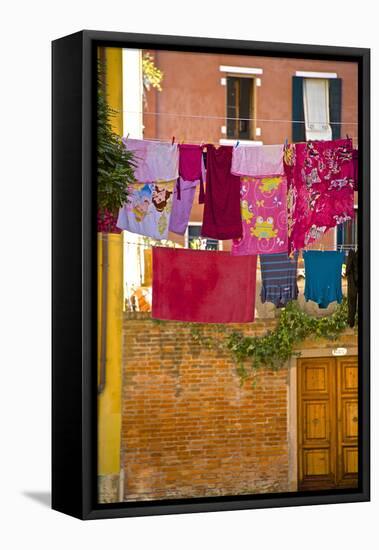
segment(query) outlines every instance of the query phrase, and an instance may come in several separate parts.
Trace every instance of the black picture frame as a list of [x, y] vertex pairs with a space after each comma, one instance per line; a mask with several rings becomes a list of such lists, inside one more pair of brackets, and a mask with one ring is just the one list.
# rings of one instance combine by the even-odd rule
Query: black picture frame
[[[370, 50], [361, 48], [276, 43], [190, 37], [152, 35], [84, 30], [52, 42], [52, 159], [53, 262], [52, 319], [52, 508], [81, 519], [90, 519], [182, 513], [368, 501], [370, 497], [370, 165]], [[204, 498], [131, 503], [97, 504], [97, 431], [96, 398], [97, 392], [96, 357], [96, 178], [96, 57], [95, 52], [99, 45], [106, 46], [220, 53], [353, 61], [358, 63], [359, 87], [358, 106], [359, 134], [359, 180], [361, 184], [359, 196], [359, 263], [360, 269], [359, 338], [359, 484], [357, 489]]]

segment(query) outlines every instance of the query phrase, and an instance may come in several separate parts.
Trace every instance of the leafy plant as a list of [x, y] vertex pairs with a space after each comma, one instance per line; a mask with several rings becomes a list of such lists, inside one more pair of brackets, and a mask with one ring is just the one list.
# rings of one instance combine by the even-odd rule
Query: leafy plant
[[[302, 311], [296, 301], [290, 302], [281, 310], [278, 323], [274, 330], [270, 330], [264, 336], [246, 336], [240, 331], [233, 331], [229, 334], [224, 328], [225, 336], [221, 343], [222, 348], [230, 351], [237, 366], [237, 372], [241, 381], [241, 385], [252, 376], [254, 386], [259, 368], [266, 367], [276, 370], [285, 365], [292, 356], [300, 354], [293, 349], [307, 337], [324, 338], [334, 341], [348, 327], [347, 316], [347, 301], [345, 297], [333, 314], [327, 317], [313, 317]], [[214, 338], [203, 338], [201, 332], [201, 325], [194, 325], [191, 329], [192, 338], [200, 344], [204, 339], [206, 348], [220, 349], [220, 340], [216, 334]], [[222, 329], [217, 329], [214, 334], [220, 333]]]
[[127, 201], [128, 191], [128, 184], [135, 182], [134, 172], [136, 165], [133, 153], [127, 150], [124, 146], [120, 137], [112, 130], [111, 119], [118, 113], [108, 105], [104, 86], [105, 78], [105, 66], [99, 62], [98, 67], [97, 90], [97, 192], [98, 208], [100, 213], [105, 215], [108, 213], [115, 214], [120, 207]]

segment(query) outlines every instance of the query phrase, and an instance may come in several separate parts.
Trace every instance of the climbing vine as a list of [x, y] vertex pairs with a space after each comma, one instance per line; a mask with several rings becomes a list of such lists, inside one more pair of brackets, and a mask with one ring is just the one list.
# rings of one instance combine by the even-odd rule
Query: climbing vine
[[[296, 345], [311, 336], [315, 338], [324, 338], [334, 341], [348, 327], [347, 316], [347, 301], [345, 297], [341, 304], [337, 306], [335, 311], [332, 315], [325, 317], [313, 317], [302, 311], [296, 301], [290, 302], [281, 310], [277, 326], [262, 336], [247, 336], [240, 331], [232, 330], [230, 333], [225, 325], [217, 325], [212, 337], [202, 335], [201, 325], [195, 324], [191, 326], [191, 334], [193, 339], [207, 348], [228, 350], [232, 355], [237, 367], [237, 372], [242, 384], [252, 376], [254, 381], [259, 368], [266, 367], [276, 370], [283, 366], [293, 355], [300, 355], [295, 350]], [[220, 333], [224, 333], [224, 337], [220, 339]]]

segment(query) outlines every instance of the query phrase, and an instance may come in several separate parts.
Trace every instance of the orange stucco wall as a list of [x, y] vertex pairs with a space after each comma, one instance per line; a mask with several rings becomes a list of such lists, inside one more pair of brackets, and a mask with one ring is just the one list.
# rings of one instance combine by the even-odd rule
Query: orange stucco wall
[[261, 140], [266, 144], [283, 143], [286, 137], [291, 141], [292, 131], [292, 77], [298, 71], [335, 72], [342, 81], [342, 121], [350, 122], [341, 126], [341, 133], [356, 137], [356, 123], [358, 118], [357, 101], [358, 67], [356, 63], [297, 59], [203, 54], [180, 52], [154, 51], [155, 64], [164, 72], [161, 93], [153, 89], [147, 94], [147, 103], [144, 109], [145, 138], [171, 139], [174, 135], [178, 141], [217, 142], [226, 136], [221, 134], [221, 126], [225, 125], [226, 105], [226, 86], [221, 85], [221, 78], [227, 75], [218, 69], [222, 65], [261, 68], [264, 74], [257, 75], [261, 80], [261, 86], [257, 88], [256, 106], [257, 126], [261, 128]]

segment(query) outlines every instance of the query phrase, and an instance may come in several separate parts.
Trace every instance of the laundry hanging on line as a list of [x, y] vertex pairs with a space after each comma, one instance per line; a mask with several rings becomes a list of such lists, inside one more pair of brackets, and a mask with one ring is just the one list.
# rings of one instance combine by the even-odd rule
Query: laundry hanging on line
[[344, 260], [344, 253], [341, 251], [321, 251], [310, 250], [303, 251], [303, 255], [305, 270], [305, 287], [304, 294], [306, 301], [311, 300], [315, 302], [323, 309], [327, 308], [329, 304], [335, 301], [340, 304], [343, 298], [342, 287], [342, 267]]
[[352, 155], [352, 139], [341, 139], [332, 141], [316, 141], [303, 143], [291, 144], [286, 147], [284, 153], [284, 166], [287, 177], [288, 187], [288, 236], [290, 252], [303, 249], [319, 238], [329, 229], [346, 221], [354, 218], [354, 171]]
[[179, 152], [178, 145], [174, 143], [151, 141], [143, 139], [134, 139], [123, 136], [122, 141], [126, 149], [134, 154], [134, 159], [136, 166], [134, 172], [136, 183], [150, 183], [160, 181], [168, 181], [177, 180], [179, 173]]
[[268, 145], [256, 146], [252, 145], [248, 146], [238, 145], [233, 148], [231, 172], [235, 175], [244, 176], [254, 176], [256, 177], [284, 175], [283, 158], [283, 145]]
[[181, 179], [188, 182], [190, 181], [194, 182], [199, 180], [199, 204], [203, 204], [205, 199], [204, 182], [205, 176], [204, 172], [203, 149], [200, 145], [184, 144], [179, 144], [179, 176], [177, 188], [177, 197], [179, 201], [181, 198]]
[[224, 240], [242, 237], [242, 222], [240, 206], [240, 178], [231, 173], [231, 168], [233, 149], [229, 146], [221, 146], [216, 149], [214, 145], [208, 144], [207, 149], [206, 184], [205, 202], [203, 216], [203, 220], [201, 232], [201, 236], [215, 239]]
[[[198, 157], [198, 149], [201, 153], [201, 148], [196, 146], [195, 154], [191, 146], [184, 148], [186, 163], [179, 163], [179, 170], [180, 174], [185, 174], [179, 176], [178, 183], [174, 190], [172, 209], [170, 219], [169, 231], [180, 235], [184, 235], [187, 229], [194, 200], [197, 188], [199, 188], [199, 203], [204, 200], [204, 192], [203, 183], [205, 180], [205, 169], [202, 154]], [[180, 159], [182, 158], [184, 145], [180, 145]], [[197, 163], [199, 161], [200, 169], [200, 173]], [[184, 179], [185, 175], [188, 179]]]
[[247, 177], [241, 177], [240, 186], [240, 203], [243, 234], [240, 239], [233, 239], [231, 255], [246, 255], [250, 254], [287, 252], [288, 248], [287, 229], [287, 182], [285, 176]]
[[[179, 177], [180, 183], [180, 193], [176, 185], [173, 196], [172, 210], [170, 218], [169, 229], [172, 232], [180, 235], [184, 235], [187, 229], [193, 204], [196, 192], [196, 189], [200, 183], [200, 181], [186, 181]], [[179, 197], [179, 192], [180, 194], [180, 200]]]
[[[249, 248], [244, 246], [247, 233], [242, 230], [250, 230], [250, 235], [261, 234], [260, 243], [266, 248], [265, 253], [276, 253], [282, 250], [272, 246], [275, 229], [270, 233], [271, 216], [256, 214], [259, 226], [255, 229], [249, 227], [249, 212], [246, 208], [246, 202], [241, 202], [239, 210], [237, 204], [237, 174], [271, 178], [286, 173], [287, 179], [288, 226], [287, 231], [290, 252], [304, 248], [319, 238], [329, 229], [352, 218], [354, 214], [354, 188], [357, 184], [357, 154], [352, 152], [352, 139], [299, 143], [287, 146], [283, 152], [283, 145], [255, 146], [251, 145], [223, 146], [216, 148], [211, 144], [205, 146], [123, 138], [124, 146], [135, 153], [137, 165], [136, 172], [136, 185], [143, 183], [151, 185], [160, 181], [168, 182], [176, 178], [177, 182], [172, 199], [173, 206], [171, 231], [183, 235], [188, 225], [194, 194], [192, 185], [184, 182], [193, 182], [200, 187], [199, 202], [202, 202], [202, 181], [207, 180], [207, 196], [203, 215], [202, 236], [220, 240], [243, 239], [240, 247], [233, 246], [233, 251], [250, 253]], [[205, 177], [201, 161], [204, 147], [208, 148], [208, 171]], [[164, 217], [160, 217], [160, 229], [153, 232], [156, 238], [167, 238], [166, 232], [161, 230], [164, 225]], [[141, 235], [146, 224], [137, 223], [136, 229]], [[181, 203], [181, 188], [185, 189], [183, 205]], [[262, 236], [269, 217], [266, 234], [272, 237]], [[277, 237], [277, 246], [281, 243], [285, 239]], [[252, 248], [251, 253], [261, 252]], [[123, 205], [124, 210], [128, 210], [128, 205]], [[129, 185], [133, 196], [133, 185]], [[150, 231], [145, 236], [152, 236]]]
[[204, 323], [244, 323], [254, 321], [256, 280], [256, 256], [249, 256], [233, 257], [227, 252], [169, 248], [163, 247], [153, 247], [152, 317], [157, 319]]
[[269, 302], [273, 303], [277, 308], [286, 306], [289, 301], [296, 300], [298, 296], [297, 274], [298, 254], [296, 251], [291, 259], [287, 253], [271, 254], [260, 254], [260, 267], [262, 280], [261, 295], [261, 299], [262, 303]]
[[143, 183], [130, 185], [128, 192], [128, 200], [119, 211], [117, 223], [118, 228], [155, 239], [159, 240], [168, 238], [168, 234], [172, 204], [172, 199], [174, 187], [176, 180], [169, 182]]
[[347, 285], [348, 287], [347, 293], [348, 307], [348, 323], [350, 327], [354, 327], [355, 323], [356, 316], [358, 304], [358, 282], [359, 278], [358, 257], [358, 252], [355, 250], [349, 250], [346, 266]]
[[357, 149], [353, 149], [353, 163], [354, 183], [354, 191], [358, 191], [358, 180], [359, 176], [358, 165], [359, 153]]

